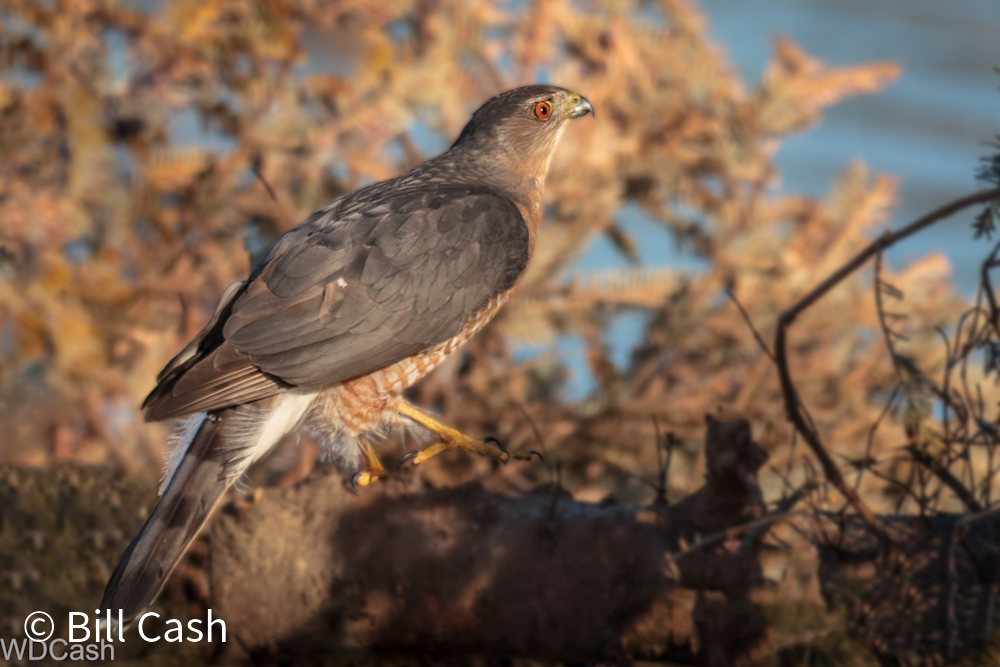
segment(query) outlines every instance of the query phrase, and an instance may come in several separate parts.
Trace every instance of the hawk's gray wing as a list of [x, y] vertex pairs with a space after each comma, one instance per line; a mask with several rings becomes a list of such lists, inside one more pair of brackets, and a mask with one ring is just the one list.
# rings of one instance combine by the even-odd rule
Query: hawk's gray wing
[[512, 288], [528, 261], [528, 229], [515, 204], [494, 192], [463, 189], [421, 189], [367, 203], [354, 201], [346, 213], [341, 206], [317, 213], [283, 237], [242, 286], [223, 304], [207, 328], [162, 372], [159, 384], [146, 400], [146, 420], [156, 420], [234, 405], [269, 396], [292, 387], [324, 387], [375, 371], [455, 337], [491, 298]]

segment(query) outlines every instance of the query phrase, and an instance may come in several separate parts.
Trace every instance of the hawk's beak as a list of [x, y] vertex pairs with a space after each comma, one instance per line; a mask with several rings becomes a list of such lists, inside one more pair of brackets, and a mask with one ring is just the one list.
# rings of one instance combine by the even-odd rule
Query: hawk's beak
[[574, 107], [570, 110], [568, 114], [570, 118], [577, 118], [585, 115], [589, 113], [594, 115], [594, 109], [590, 101], [583, 97], [575, 94], [573, 96], [577, 98], [577, 102]]

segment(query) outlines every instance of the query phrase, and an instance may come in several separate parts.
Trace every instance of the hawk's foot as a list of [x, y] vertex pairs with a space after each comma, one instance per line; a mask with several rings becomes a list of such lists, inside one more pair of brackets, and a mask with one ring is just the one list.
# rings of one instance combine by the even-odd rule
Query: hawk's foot
[[353, 493], [358, 496], [358, 487], [371, 484], [380, 479], [387, 478], [389, 474], [384, 470], [373, 470], [367, 469], [354, 474], [351, 481]]
[[359, 445], [366, 462], [366, 468], [354, 474], [351, 481], [353, 492], [357, 495], [359, 486], [366, 486], [380, 479], [387, 478], [388, 474], [377, 457], [376, 453], [367, 440], [363, 436], [359, 438]]
[[511, 459], [522, 460], [529, 460], [533, 454], [544, 460], [540, 453], [531, 450], [511, 452], [502, 446], [497, 438], [489, 437], [482, 440], [473, 439], [452, 428], [441, 423], [422, 411], [403, 401], [399, 408], [399, 412], [420, 424], [436, 435], [440, 441], [421, 450], [407, 453], [400, 461], [399, 466], [411, 460], [417, 465], [444, 451], [454, 448], [462, 448], [477, 454], [489, 456], [505, 464]]

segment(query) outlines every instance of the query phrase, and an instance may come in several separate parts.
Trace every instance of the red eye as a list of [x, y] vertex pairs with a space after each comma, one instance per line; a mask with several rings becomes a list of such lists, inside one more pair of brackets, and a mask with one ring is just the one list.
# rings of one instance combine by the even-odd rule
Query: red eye
[[548, 120], [550, 117], [552, 109], [550, 102], [538, 102], [535, 107], [534, 112], [537, 118], [541, 120]]

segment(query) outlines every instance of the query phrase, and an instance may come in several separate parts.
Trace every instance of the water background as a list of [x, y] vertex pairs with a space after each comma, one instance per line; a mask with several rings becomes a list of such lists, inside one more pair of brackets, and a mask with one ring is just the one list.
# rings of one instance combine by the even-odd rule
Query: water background
[[[990, 151], [984, 144], [1000, 134], [1000, 0], [753, 0], [702, 0], [698, 3], [711, 22], [710, 37], [727, 51], [731, 62], [750, 85], [759, 81], [772, 53], [772, 38], [788, 36], [808, 54], [831, 66], [847, 66], [876, 61], [893, 61], [902, 67], [902, 76], [880, 93], [852, 98], [827, 110], [820, 125], [786, 140], [775, 160], [783, 180], [772, 191], [823, 196], [852, 160], [863, 160], [874, 173], [885, 173], [900, 180], [899, 204], [886, 226], [897, 229], [937, 207], [981, 187], [974, 180], [979, 158]], [[893, 247], [885, 256], [893, 269], [936, 250], [944, 253], [951, 261], [956, 288], [971, 299], [978, 284], [980, 266], [992, 243], [973, 239], [972, 224], [976, 211], [970, 209]], [[668, 233], [633, 209], [625, 209], [619, 221], [637, 239], [643, 263], [655, 266], [669, 265], [697, 271], [700, 263], [678, 253]], [[584, 398], [593, 386], [582, 340], [565, 339], [556, 348], [573, 373], [564, 394], [569, 401]], [[617, 318], [609, 334], [612, 360], [624, 369], [630, 348], [641, 340], [646, 317], [638, 313], [624, 313]], [[587, 271], [629, 266], [608, 241], [600, 238], [578, 262], [576, 270]]]
[[[902, 66], [902, 76], [881, 93], [853, 98], [826, 110], [821, 125], [787, 140], [775, 158], [783, 180], [776, 190], [822, 196], [852, 160], [861, 159], [874, 171], [901, 179], [900, 203], [888, 225], [896, 229], [925, 213], [978, 187], [974, 178], [978, 158], [990, 150], [983, 144], [1000, 134], [1000, 19], [1000, 0], [881, 0], [877, 1], [841, 0], [703, 0], [698, 3], [711, 22], [710, 36], [727, 51], [732, 64], [748, 82], [758, 82], [771, 55], [773, 37], [789, 36], [807, 53], [832, 66], [846, 66], [875, 61], [892, 61]], [[975, 212], [966, 212], [893, 248], [886, 257], [895, 268], [936, 249], [944, 252], [953, 264], [956, 287], [971, 297], [977, 285], [979, 266], [990, 244], [972, 239], [971, 224]], [[645, 261], [653, 265], [674, 264], [681, 260], [648, 223], [633, 213], [624, 214], [625, 224], [638, 236]], [[588, 270], [625, 265], [608, 242], [601, 241], [580, 261], [580, 268]]]

